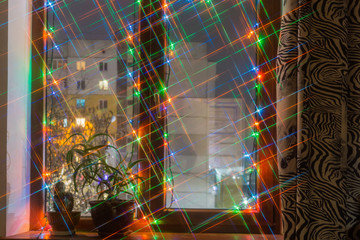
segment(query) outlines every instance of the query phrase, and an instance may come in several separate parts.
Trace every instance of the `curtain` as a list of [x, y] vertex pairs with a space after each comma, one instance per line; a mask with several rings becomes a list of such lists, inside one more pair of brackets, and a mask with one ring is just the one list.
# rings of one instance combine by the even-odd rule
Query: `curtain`
[[289, 240], [295, 239], [304, 240], [360, 239], [360, 75], [360, 0], [283, 0], [283, 9], [277, 70], [278, 81], [277, 86], [277, 125], [279, 174], [282, 189], [281, 202], [284, 239]]

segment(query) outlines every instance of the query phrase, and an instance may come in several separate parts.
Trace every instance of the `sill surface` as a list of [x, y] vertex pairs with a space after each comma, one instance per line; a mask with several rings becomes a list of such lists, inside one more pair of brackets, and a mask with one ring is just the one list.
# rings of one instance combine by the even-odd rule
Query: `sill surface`
[[[283, 240], [283, 237], [280, 235], [260, 235], [256, 234], [252, 235], [248, 234], [234, 234], [212, 233], [198, 233], [194, 234], [184, 233], [160, 233], [140, 232], [132, 233], [125, 237], [120, 239], [137, 240], [148, 240], [152, 239], [175, 240], [189, 240], [193, 239], [200, 240], [266, 240]], [[76, 239], [81, 239], [85, 240], [90, 239], [96, 240], [97, 239], [103, 239], [98, 237], [97, 233], [79, 232], [74, 236], [51, 236], [49, 232], [45, 232], [40, 235], [40, 231], [33, 231], [5, 238], [4, 239], [14, 240], [15, 239], [21, 240], [30, 239], [58, 239], [65, 240]]]

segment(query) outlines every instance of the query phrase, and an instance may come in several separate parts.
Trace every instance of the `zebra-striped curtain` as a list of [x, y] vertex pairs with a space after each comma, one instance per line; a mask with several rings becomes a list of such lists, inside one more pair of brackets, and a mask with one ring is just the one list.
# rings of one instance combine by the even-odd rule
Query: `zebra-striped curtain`
[[278, 119], [277, 133], [279, 150], [278, 157], [282, 190], [281, 198], [284, 239], [289, 240], [295, 239], [300, 240], [360, 239], [360, 78], [360, 0], [283, 0], [283, 11], [278, 62], [278, 101], [277, 105]]

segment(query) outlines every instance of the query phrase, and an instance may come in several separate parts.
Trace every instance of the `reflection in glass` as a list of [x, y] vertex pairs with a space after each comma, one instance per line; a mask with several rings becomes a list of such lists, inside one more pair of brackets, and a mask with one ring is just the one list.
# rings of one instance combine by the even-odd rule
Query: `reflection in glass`
[[[230, 208], [245, 209], [256, 208], [256, 185], [257, 179], [255, 166], [257, 137], [255, 115], [257, 97], [256, 93], [257, 85], [256, 50], [258, 38], [256, 34], [256, 1], [220, 0], [207, 0], [205, 1], [167, 1], [163, 22], [166, 27], [167, 45], [164, 50], [167, 67], [165, 90], [170, 98], [167, 105], [167, 124], [164, 136], [169, 143], [166, 148], [166, 182], [167, 186], [166, 207], [173, 208], [226, 209]], [[104, 132], [112, 135], [122, 154], [133, 153], [133, 157], [137, 158], [137, 148], [134, 142], [133, 132], [138, 127], [137, 104], [141, 93], [134, 88], [139, 73], [138, 66], [140, 60], [136, 54], [139, 50], [137, 34], [139, 4], [137, 0], [108, 1], [70, 0], [68, 1], [54, 1], [48, 8], [46, 126], [46, 167], [51, 176], [47, 181], [50, 185], [60, 180], [66, 183], [68, 189], [73, 190], [71, 184], [72, 171], [66, 163], [64, 153], [71, 146], [64, 141], [74, 132], [81, 132], [86, 136]], [[86, 211], [88, 199], [96, 198], [94, 188], [86, 188], [83, 196], [76, 194], [76, 210]], [[51, 208], [51, 195], [47, 194], [47, 208]], [[118, 159], [111, 159], [115, 164]]]
[[169, 53], [168, 93], [172, 100], [168, 107], [168, 136], [170, 157], [168, 161], [168, 182], [167, 207], [176, 208], [221, 209], [250, 209], [256, 207], [256, 172], [253, 166], [256, 156], [256, 137], [252, 136], [255, 121], [256, 101], [255, 80], [258, 73], [255, 69], [256, 61], [256, 35], [250, 36], [248, 34], [256, 23], [256, 12], [255, 1], [226, 1], [214, 0], [210, 1], [175, 1], [168, 9]]
[[[46, 149], [46, 168], [49, 175], [47, 182], [50, 186], [61, 179], [67, 185], [67, 189], [74, 193], [72, 182], [73, 171], [65, 160], [65, 154], [74, 142], [64, 142], [72, 133], [80, 132], [87, 137], [95, 133], [107, 133], [112, 136], [123, 157], [137, 157], [137, 148], [133, 140], [133, 129], [137, 127], [136, 112], [137, 99], [133, 97], [133, 85], [134, 79], [128, 74], [136, 71], [133, 58], [128, 45], [124, 40], [135, 23], [134, 0], [116, 1], [105, 1], [71, 0], [69, 1], [53, 1], [48, 6], [47, 65], [47, 73], [46, 120], [47, 124], [46, 133], [47, 140]], [[90, 187], [84, 189], [84, 195], [79, 191], [75, 196], [75, 210], [85, 211], [89, 200], [97, 198], [95, 189]], [[47, 197], [47, 209], [52, 210], [52, 198], [48, 190]], [[116, 165], [119, 159], [109, 157], [109, 161]], [[76, 179], [81, 183], [81, 179]]]

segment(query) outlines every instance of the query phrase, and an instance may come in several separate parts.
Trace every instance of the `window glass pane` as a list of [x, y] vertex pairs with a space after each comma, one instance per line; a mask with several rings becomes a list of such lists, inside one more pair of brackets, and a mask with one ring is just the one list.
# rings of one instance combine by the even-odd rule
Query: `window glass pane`
[[[234, 208], [245, 209], [254, 208], [256, 201], [256, 170], [253, 166], [256, 156], [256, 141], [257, 135], [255, 122], [258, 79], [258, 71], [256, 67], [256, 50], [258, 38], [256, 34], [256, 0], [243, 1], [231, 0], [227, 1], [213, 0], [207, 1], [174, 1], [168, 5], [164, 19], [167, 25], [168, 48], [165, 49], [169, 67], [166, 75], [167, 93], [171, 100], [167, 108], [168, 113], [166, 131], [168, 142], [168, 157], [166, 171], [168, 190], [166, 196], [166, 206], [172, 208]], [[48, 72], [47, 77], [47, 132], [46, 166], [51, 175], [50, 183], [62, 180], [67, 184], [67, 189], [73, 191], [71, 180], [71, 171], [64, 160], [64, 152], [68, 146], [63, 146], [66, 138], [75, 132], [81, 132], [88, 136], [94, 133], [107, 132], [113, 136], [123, 155], [133, 151], [135, 159], [137, 153], [133, 140], [133, 129], [137, 129], [137, 100], [138, 92], [133, 87], [138, 75], [134, 50], [131, 45], [138, 41], [134, 34], [138, 25], [136, 13], [138, 9], [138, 1], [132, 0], [114, 1], [100, 0], [94, 1], [79, 0], [67, 2], [58, 1], [49, 8], [48, 18], [49, 30], [47, 57]], [[96, 197], [94, 188], [86, 188], [83, 197], [79, 192], [76, 196], [76, 207], [81, 210], [87, 209], [87, 202], [83, 199]], [[51, 194], [47, 194], [48, 209], [52, 209]], [[85, 100], [78, 104], [77, 99]], [[62, 60], [60, 64], [55, 59]]]
[[76, 108], [85, 108], [85, 99], [77, 99], [76, 102]]
[[81, 80], [81, 90], [85, 90], [86, 85], [85, 80]]
[[256, 67], [256, 50], [258, 37], [255, 32], [257, 24], [256, 15], [256, 0], [236, 1], [209, 0], [211, 1], [176, 1], [169, 5], [165, 19], [168, 24], [168, 58], [170, 65], [168, 72], [168, 94], [172, 102], [168, 106], [168, 123], [169, 159], [167, 167], [167, 207], [174, 208], [190, 208], [223, 209], [235, 208], [240, 209], [248, 209], [256, 207], [256, 170], [253, 166], [256, 156], [256, 128], [255, 124], [256, 106], [256, 86], [258, 73]]
[[109, 84], [107, 80], [101, 80], [103, 81], [99, 81], [99, 89], [102, 90], [108, 90], [109, 88]]
[[[74, 142], [64, 142], [71, 134], [80, 132], [87, 137], [96, 133], [107, 133], [112, 136], [122, 156], [137, 158], [137, 147], [133, 141], [133, 129], [137, 129], [137, 122], [135, 118], [137, 111], [137, 98], [133, 98], [133, 84], [137, 75], [137, 69], [130, 53], [130, 47], [127, 41], [124, 41], [130, 33], [136, 31], [136, 10], [138, 5], [135, 0], [110, 1], [106, 0], [93, 1], [85, 0], [54, 1], [48, 1], [47, 38], [47, 83], [46, 112], [47, 121], [46, 135], [47, 139], [46, 150], [46, 168], [49, 175], [47, 182], [51, 188], [58, 181], [63, 181], [66, 185], [66, 189], [74, 194], [74, 189], [72, 183], [72, 174], [74, 170], [65, 162], [65, 155]], [[88, 200], [97, 199], [95, 187], [87, 187], [75, 194], [75, 210], [85, 211], [88, 207]], [[54, 210], [51, 193], [47, 191], [47, 210]], [[109, 153], [112, 163], [116, 164], [120, 159], [113, 157], [114, 153]], [[79, 185], [81, 186], [81, 179], [77, 179]]]

